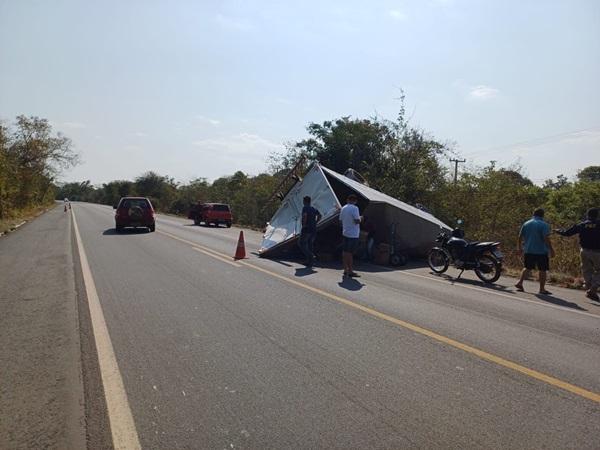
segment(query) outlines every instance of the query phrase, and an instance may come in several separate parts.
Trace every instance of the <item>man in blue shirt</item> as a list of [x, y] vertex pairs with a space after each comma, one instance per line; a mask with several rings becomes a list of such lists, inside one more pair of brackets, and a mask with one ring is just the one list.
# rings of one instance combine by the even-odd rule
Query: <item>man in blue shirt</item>
[[524, 267], [519, 280], [515, 286], [518, 291], [523, 291], [523, 281], [528, 276], [529, 271], [537, 268], [539, 272], [540, 294], [552, 294], [544, 288], [549, 268], [549, 256], [554, 258], [554, 250], [550, 241], [549, 237], [551, 230], [549, 224], [543, 220], [544, 214], [544, 210], [540, 208], [534, 211], [533, 218], [525, 222], [522, 226], [519, 234], [517, 251], [519, 255], [524, 253]]
[[317, 224], [321, 217], [320, 212], [311, 206], [311, 197], [306, 195], [303, 199], [304, 206], [302, 212], [302, 225], [299, 243], [300, 248], [306, 258], [306, 267], [312, 267], [314, 262], [314, 254], [313, 249], [317, 231]]

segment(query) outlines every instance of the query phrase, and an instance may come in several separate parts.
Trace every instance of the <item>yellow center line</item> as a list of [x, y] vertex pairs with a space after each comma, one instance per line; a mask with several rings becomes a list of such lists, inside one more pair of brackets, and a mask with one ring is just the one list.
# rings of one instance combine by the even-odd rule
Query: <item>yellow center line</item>
[[233, 266], [236, 267], [241, 267], [240, 264], [230, 260], [228, 260], [222, 257], [197, 247], [192, 247], [193, 249], [194, 250], [202, 253], [216, 259]]
[[240, 264], [234, 261], [232, 257], [219, 252], [191, 241], [179, 237], [170, 233], [159, 230], [156, 230], [156, 232], [162, 234], [171, 238], [190, 245], [193, 249], [226, 263], [236, 267], [240, 267]]
[[[430, 330], [394, 317], [331, 293], [269, 270], [248, 262], [239, 260], [238, 264], [245, 266], [316, 294], [380, 319], [394, 324], [468, 353], [495, 364], [512, 370], [597, 403], [600, 403], [600, 393], [593, 392], [551, 376], [485, 351], [442, 335]], [[165, 232], [160, 233], [224, 258], [232, 258], [223, 254], [195, 243]]]

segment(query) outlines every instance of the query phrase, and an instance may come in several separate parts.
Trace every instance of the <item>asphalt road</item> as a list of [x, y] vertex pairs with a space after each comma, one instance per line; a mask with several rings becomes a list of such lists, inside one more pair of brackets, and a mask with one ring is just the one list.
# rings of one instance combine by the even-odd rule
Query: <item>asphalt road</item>
[[[244, 448], [547, 448], [600, 449], [600, 305], [583, 299], [581, 293], [556, 288], [550, 298], [510, 290], [511, 280], [501, 279], [497, 288], [488, 288], [468, 276], [460, 281], [431, 275], [425, 268], [414, 266], [399, 271], [369, 265], [357, 266], [363, 277], [357, 280], [342, 280], [339, 263], [307, 270], [297, 262], [257, 259], [260, 233], [244, 231], [249, 259], [232, 264], [239, 229], [196, 227], [187, 220], [159, 215], [156, 233], [134, 231], [115, 234], [112, 209], [100, 205], [74, 204], [73, 209], [122, 381], [137, 436], [142, 447], [155, 449]], [[97, 408], [85, 408], [88, 427], [112, 414], [99, 403]], [[103, 392], [99, 377], [86, 374], [95, 368], [82, 364], [88, 392]], [[80, 314], [82, 330], [91, 327]]]

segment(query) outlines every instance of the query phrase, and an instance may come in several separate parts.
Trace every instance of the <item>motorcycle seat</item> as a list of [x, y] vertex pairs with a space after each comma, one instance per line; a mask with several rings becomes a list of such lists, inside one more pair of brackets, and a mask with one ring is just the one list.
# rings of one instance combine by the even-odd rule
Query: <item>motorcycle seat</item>
[[465, 247], [470, 244], [464, 239], [455, 237], [451, 237], [448, 242], [450, 244], [458, 246]]
[[489, 247], [494, 245], [498, 243], [494, 242], [491, 242], [479, 242], [473, 243], [476, 248], [480, 248]]

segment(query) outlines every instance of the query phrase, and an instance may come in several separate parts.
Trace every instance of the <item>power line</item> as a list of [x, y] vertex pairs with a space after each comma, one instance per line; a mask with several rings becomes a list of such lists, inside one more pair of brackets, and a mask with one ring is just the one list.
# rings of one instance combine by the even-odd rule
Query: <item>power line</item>
[[595, 130], [600, 129], [600, 126], [593, 127], [565, 132], [559, 134], [542, 137], [533, 139], [500, 146], [492, 147], [485, 149], [467, 153], [463, 156], [468, 156], [483, 155], [494, 151], [507, 149], [524, 145], [540, 145], [553, 142], [565, 137], [575, 135], [583, 132]]

